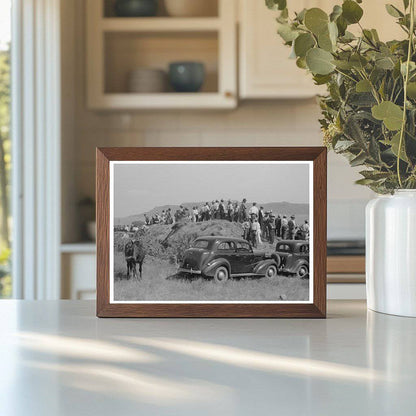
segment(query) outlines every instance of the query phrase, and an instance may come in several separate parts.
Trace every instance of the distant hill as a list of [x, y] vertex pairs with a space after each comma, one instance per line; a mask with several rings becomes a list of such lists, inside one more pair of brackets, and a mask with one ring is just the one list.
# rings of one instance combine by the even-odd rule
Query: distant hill
[[[284, 215], [299, 215], [301, 220], [308, 218], [309, 214], [309, 204], [296, 204], [284, 201], [282, 202], [258, 203], [257, 207], [263, 206], [266, 211], [272, 210], [275, 215], [279, 214]], [[121, 218], [115, 218], [114, 225], [129, 225], [135, 221], [144, 221], [144, 215], [146, 214], [150, 217], [158, 211], [160, 215], [163, 210], [171, 209], [173, 214], [181, 205], [165, 205], [156, 207], [149, 211], [142, 213]], [[193, 206], [202, 206], [206, 201], [201, 202], [187, 202], [180, 204], [191, 210]], [[252, 205], [252, 203], [247, 203], [248, 210]]]

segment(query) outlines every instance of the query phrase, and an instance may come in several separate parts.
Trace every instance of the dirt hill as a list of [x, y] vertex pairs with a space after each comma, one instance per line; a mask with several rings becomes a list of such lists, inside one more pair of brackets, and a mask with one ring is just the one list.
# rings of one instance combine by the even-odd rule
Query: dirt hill
[[[128, 239], [132, 237], [139, 238], [143, 243], [148, 255], [161, 259], [173, 262], [181, 258], [183, 253], [190, 245], [195, 238], [202, 236], [227, 236], [241, 238], [243, 233], [241, 224], [222, 220], [215, 220], [211, 221], [197, 223], [191, 222], [181, 222], [173, 225], [153, 225], [149, 227], [144, 231], [141, 231], [134, 236], [123, 232], [116, 232], [114, 238], [115, 252], [123, 252], [124, 246]], [[259, 249], [270, 250], [273, 248], [267, 243], [264, 243]]]
[[[198, 223], [190, 222], [182, 222], [172, 225], [152, 225], [145, 231], [136, 236], [142, 241], [148, 254], [155, 257], [172, 261], [183, 253], [190, 245], [193, 240], [199, 236], [216, 235], [238, 237], [242, 237], [242, 228], [241, 224], [228, 222], [228, 221], [218, 220]], [[130, 236], [122, 232], [116, 232], [114, 241], [116, 251], [123, 251], [125, 243]]]

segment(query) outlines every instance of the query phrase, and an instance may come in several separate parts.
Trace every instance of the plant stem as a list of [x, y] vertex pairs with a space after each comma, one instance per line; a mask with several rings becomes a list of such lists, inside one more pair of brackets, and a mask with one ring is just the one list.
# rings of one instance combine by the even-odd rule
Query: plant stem
[[413, 48], [414, 26], [414, 6], [415, 0], [410, 0], [410, 27], [409, 34], [408, 51], [406, 63], [406, 70], [404, 78], [404, 88], [403, 86], [404, 94], [404, 107], [403, 111], [402, 124], [400, 132], [400, 136], [398, 152], [397, 161], [397, 172], [398, 180], [400, 188], [403, 188], [400, 170], [400, 159], [402, 152], [403, 143], [406, 124], [407, 93], [407, 86], [409, 78], [409, 71], [412, 53]]

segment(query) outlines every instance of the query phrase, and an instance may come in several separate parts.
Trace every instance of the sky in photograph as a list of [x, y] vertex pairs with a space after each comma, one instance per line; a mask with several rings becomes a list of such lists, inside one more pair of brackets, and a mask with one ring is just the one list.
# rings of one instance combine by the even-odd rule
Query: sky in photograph
[[224, 199], [255, 201], [261, 203], [276, 202], [309, 203], [309, 164], [286, 164], [114, 164], [114, 216], [117, 218], [144, 213], [157, 206], [170, 205], [177, 205], [188, 202], [201, 202]]
[[0, 50], [5, 49], [7, 44], [10, 40], [11, 34], [11, 17], [10, 13], [11, 5], [11, 0], [0, 0]]

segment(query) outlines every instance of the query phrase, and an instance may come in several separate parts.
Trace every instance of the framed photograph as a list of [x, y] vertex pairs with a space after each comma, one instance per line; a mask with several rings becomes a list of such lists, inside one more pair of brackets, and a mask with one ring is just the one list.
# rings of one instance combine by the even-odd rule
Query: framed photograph
[[97, 148], [97, 317], [288, 317], [324, 318], [326, 314], [326, 148], [321, 147], [181, 148]]

